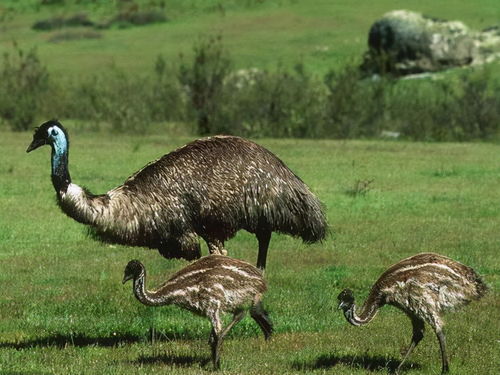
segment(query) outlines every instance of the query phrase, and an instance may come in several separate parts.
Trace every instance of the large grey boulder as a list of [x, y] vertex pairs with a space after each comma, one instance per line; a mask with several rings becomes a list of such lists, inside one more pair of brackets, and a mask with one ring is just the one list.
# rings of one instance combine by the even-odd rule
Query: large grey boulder
[[471, 30], [463, 23], [459, 21], [447, 21], [428, 17], [418, 13], [404, 10], [396, 10], [388, 13], [374, 23], [370, 29], [368, 40], [369, 50], [365, 55], [362, 69], [368, 73], [390, 73], [400, 75], [427, 72], [434, 72], [453, 67], [482, 63], [498, 55], [500, 48], [500, 31], [497, 27], [480, 32]]

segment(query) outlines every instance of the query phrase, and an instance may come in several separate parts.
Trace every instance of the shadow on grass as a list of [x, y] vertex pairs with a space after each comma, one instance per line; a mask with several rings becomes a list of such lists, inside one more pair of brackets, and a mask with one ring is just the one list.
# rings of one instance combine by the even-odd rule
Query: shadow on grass
[[[360, 356], [355, 355], [337, 356], [333, 354], [319, 356], [315, 361], [309, 363], [301, 361], [297, 361], [292, 364], [292, 367], [297, 370], [310, 370], [330, 368], [340, 364], [341, 365], [364, 369], [368, 371], [374, 371], [387, 370], [390, 374], [394, 374], [401, 361], [398, 359], [379, 356], [359, 355]], [[420, 369], [420, 365], [417, 364], [410, 361], [406, 361], [401, 370], [416, 369]]]
[[[80, 347], [91, 346], [113, 347], [122, 344], [127, 344], [139, 342], [149, 342], [151, 337], [127, 334], [119, 334], [106, 337], [90, 337], [82, 334], [66, 335], [57, 334], [41, 338], [27, 340], [15, 343], [5, 342], [0, 342], [0, 348], [24, 349], [34, 347], [53, 347], [64, 348], [70, 346]], [[157, 334], [154, 341], [171, 341], [179, 338], [179, 335], [171, 335], [163, 333]]]
[[206, 366], [211, 362], [209, 358], [196, 355], [175, 355], [163, 354], [165, 355], [149, 356], [141, 356], [136, 360], [132, 361], [133, 364], [138, 365], [152, 365], [157, 364], [174, 366], [181, 367], [190, 367], [195, 364], [199, 364], [202, 368]]

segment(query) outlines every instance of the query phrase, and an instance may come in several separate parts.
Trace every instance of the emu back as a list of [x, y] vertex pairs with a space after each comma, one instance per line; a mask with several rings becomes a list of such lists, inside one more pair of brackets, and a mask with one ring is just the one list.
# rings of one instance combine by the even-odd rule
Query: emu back
[[[326, 221], [322, 205], [303, 182], [276, 156], [261, 146], [242, 138], [226, 136], [216, 136], [193, 142], [172, 152], [149, 164], [132, 176], [120, 187], [108, 193], [111, 197], [117, 195], [116, 203], [123, 202], [117, 215], [126, 218], [137, 218], [135, 236], [124, 241], [156, 248], [166, 257], [198, 257], [200, 253], [197, 234], [207, 242], [211, 253], [223, 253], [224, 241], [233, 237], [240, 228], [257, 235], [259, 242], [267, 237], [274, 231], [301, 237], [307, 244], [324, 238], [326, 230]], [[103, 231], [100, 235], [112, 237], [113, 232]]]

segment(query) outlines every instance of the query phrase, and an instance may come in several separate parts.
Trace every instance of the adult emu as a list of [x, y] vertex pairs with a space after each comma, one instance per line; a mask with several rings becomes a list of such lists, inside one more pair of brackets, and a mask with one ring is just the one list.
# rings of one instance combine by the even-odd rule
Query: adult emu
[[43, 145], [50, 145], [52, 149], [51, 175], [60, 208], [69, 216], [81, 223], [88, 225], [101, 240], [128, 245], [155, 248], [166, 258], [182, 258], [190, 260], [201, 257], [198, 235], [205, 240], [211, 254], [225, 254], [224, 242], [233, 237], [240, 228], [256, 234], [259, 244], [257, 267], [265, 269], [268, 246], [273, 231], [300, 237], [308, 244], [324, 239], [327, 228], [326, 220], [322, 205], [303, 182], [284, 163], [268, 150], [248, 140], [232, 136], [216, 136], [194, 141], [150, 163], [127, 179], [123, 184], [101, 195], [94, 195], [72, 182], [68, 169], [69, 140], [67, 132], [58, 120], [50, 120], [35, 129], [32, 141], [27, 150], [29, 152]]
[[375, 316], [379, 308], [386, 304], [394, 306], [406, 313], [411, 320], [413, 328], [413, 333], [410, 345], [396, 371], [397, 374], [405, 361], [424, 336], [424, 322], [428, 323], [436, 333], [439, 342], [442, 360], [442, 374], [448, 372], [449, 366], [446, 351], [445, 336], [443, 330], [444, 323], [441, 316], [445, 311], [458, 309], [474, 300], [480, 299], [485, 293], [488, 288], [473, 269], [449, 258], [438, 254], [430, 253], [422, 253], [402, 260], [385, 271], [374, 284], [367, 299], [358, 313], [356, 308], [352, 291], [348, 289], [343, 290], [338, 296], [339, 306], [343, 311], [346, 319], [353, 325], [357, 326], [369, 323]]

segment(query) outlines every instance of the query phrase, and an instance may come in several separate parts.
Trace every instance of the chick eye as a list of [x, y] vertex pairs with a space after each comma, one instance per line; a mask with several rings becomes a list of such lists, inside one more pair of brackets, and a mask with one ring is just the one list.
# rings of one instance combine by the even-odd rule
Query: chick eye
[[56, 136], [58, 133], [57, 129], [52, 129], [51, 131], [51, 135], [54, 136]]

